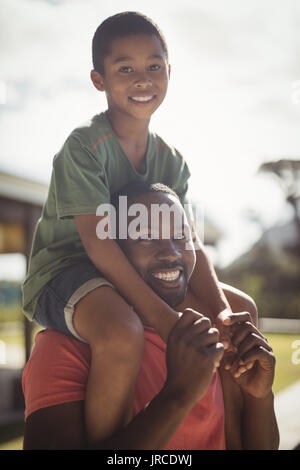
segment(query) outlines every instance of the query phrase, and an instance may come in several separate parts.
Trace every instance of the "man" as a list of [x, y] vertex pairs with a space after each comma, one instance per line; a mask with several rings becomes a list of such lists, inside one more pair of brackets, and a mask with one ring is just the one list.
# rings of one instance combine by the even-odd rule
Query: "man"
[[[162, 185], [137, 184], [128, 187], [122, 194], [127, 196], [128, 207], [139, 204], [146, 208], [149, 217], [137, 236], [130, 236], [119, 241], [121, 248], [140, 275], [163, 300], [182, 314], [169, 335], [167, 347], [152, 327], [144, 324], [145, 336], [144, 358], [135, 383], [125, 384], [124, 389], [132, 388], [132, 402], [117, 426], [108, 410], [101, 408], [101, 395], [94, 405], [95, 416], [108, 422], [106, 433], [92, 447], [102, 449], [269, 449], [278, 447], [278, 432], [273, 405], [272, 386], [275, 362], [270, 346], [251, 321], [256, 322], [256, 310], [253, 302], [244, 294], [224, 285], [224, 291], [234, 313], [227, 321], [231, 331], [231, 341], [236, 351], [226, 352], [219, 368], [224, 352], [218, 330], [211, 325], [209, 309], [201, 299], [195, 298], [187, 285], [196, 261], [188, 226], [183, 209], [175, 193]], [[85, 435], [83, 405], [88, 377], [90, 354], [89, 346], [52, 330], [39, 333], [31, 358], [24, 371], [23, 384], [26, 404], [25, 449], [85, 448]], [[108, 342], [102, 345], [103, 367], [101, 373], [105, 373], [106, 392], [115, 397], [114, 370], [110, 365], [115, 362], [116, 347]], [[167, 220], [162, 216], [153, 224], [151, 216], [154, 206], [166, 204], [173, 215]], [[123, 409], [123, 391], [118, 389], [119, 407]], [[132, 216], [127, 219], [128, 232], [135, 224]], [[118, 196], [114, 200], [117, 208]]]

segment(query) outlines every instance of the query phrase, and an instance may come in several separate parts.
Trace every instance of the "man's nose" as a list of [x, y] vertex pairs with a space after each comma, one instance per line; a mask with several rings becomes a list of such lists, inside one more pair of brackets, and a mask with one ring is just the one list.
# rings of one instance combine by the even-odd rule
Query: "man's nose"
[[159, 243], [159, 249], [157, 253], [157, 259], [172, 262], [178, 261], [182, 256], [182, 254], [172, 239], [166, 239], [164, 240], [160, 240]]

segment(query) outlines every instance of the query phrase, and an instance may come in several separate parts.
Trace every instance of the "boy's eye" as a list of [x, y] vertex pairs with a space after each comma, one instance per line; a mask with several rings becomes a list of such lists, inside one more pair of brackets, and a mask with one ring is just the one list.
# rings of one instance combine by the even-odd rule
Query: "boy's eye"
[[132, 67], [128, 66], [123, 66], [118, 70], [121, 72], [125, 73], [129, 73], [133, 70]]
[[152, 64], [151, 66], [150, 64], [149, 70], [154, 71], [158, 70], [162, 67], [158, 64]]

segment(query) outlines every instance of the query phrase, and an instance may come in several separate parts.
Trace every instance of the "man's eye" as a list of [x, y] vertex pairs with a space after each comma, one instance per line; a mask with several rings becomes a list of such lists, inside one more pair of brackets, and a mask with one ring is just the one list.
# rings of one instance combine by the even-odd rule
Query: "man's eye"
[[133, 70], [132, 67], [128, 66], [122, 66], [119, 70], [120, 72], [125, 73], [129, 73]]
[[150, 64], [149, 70], [154, 71], [158, 70], [162, 67], [158, 64], [152, 64], [151, 66]]
[[138, 242], [149, 241], [152, 239], [150, 234], [143, 234], [141, 235], [137, 238], [137, 240]]

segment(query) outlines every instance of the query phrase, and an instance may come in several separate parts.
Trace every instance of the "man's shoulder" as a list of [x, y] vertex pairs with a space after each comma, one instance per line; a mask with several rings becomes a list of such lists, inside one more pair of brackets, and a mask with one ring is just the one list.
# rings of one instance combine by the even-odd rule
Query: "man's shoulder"
[[251, 297], [243, 291], [232, 286], [224, 283], [220, 283], [220, 284], [231, 307], [234, 313], [245, 311], [247, 311], [250, 315], [254, 324], [257, 325], [258, 315], [257, 307], [252, 297]]
[[41, 356], [55, 358], [59, 358], [68, 357], [69, 361], [73, 356], [74, 360], [79, 359], [83, 362], [90, 360], [90, 350], [87, 344], [78, 340], [77, 339], [54, 330], [50, 328], [48, 328], [37, 333], [34, 346], [32, 353], [31, 360], [36, 356]]

